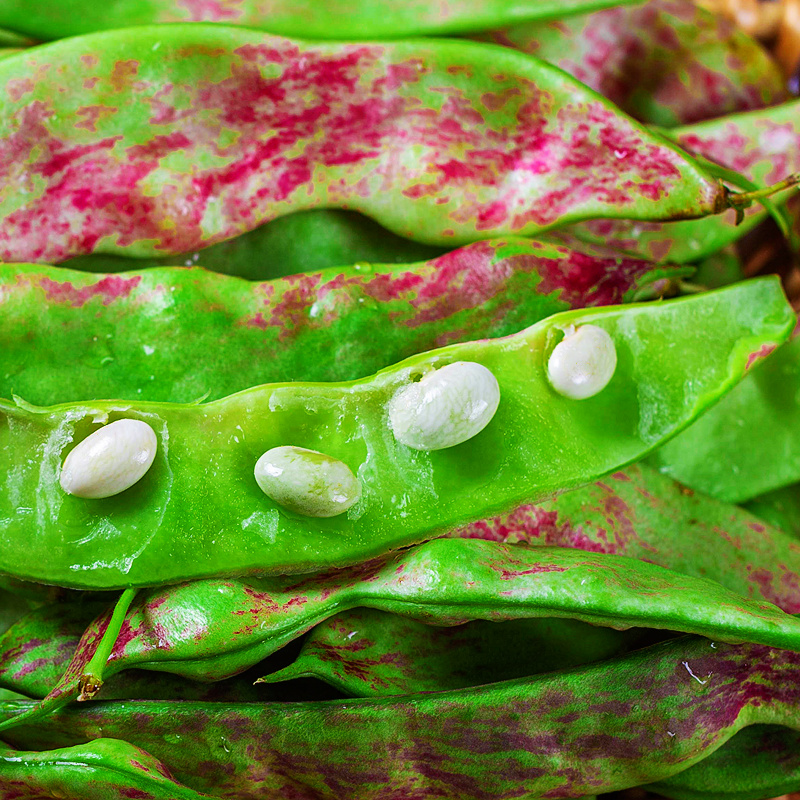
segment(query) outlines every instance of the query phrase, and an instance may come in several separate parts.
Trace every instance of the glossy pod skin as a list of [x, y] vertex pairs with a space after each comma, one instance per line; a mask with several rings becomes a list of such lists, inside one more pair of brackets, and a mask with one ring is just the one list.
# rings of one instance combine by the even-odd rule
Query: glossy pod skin
[[[468, 690], [377, 699], [284, 704], [96, 703], [4, 732], [4, 738], [17, 747], [63, 747], [96, 736], [123, 738], [166, 763], [175, 777], [198, 791], [262, 800], [292, 796], [298, 800], [373, 800], [415, 792], [421, 798], [485, 797], [489, 800], [512, 800], [523, 790], [534, 796], [571, 797], [626, 788], [665, 779], [697, 763], [750, 723], [797, 726], [800, 695], [796, 679], [800, 655], [753, 645], [730, 646], [691, 637], [684, 637], [616, 659], [582, 668]], [[31, 704], [5, 704], [8, 716], [29, 710]], [[626, 724], [609, 727], [610, 718], [624, 718]]]
[[[14, 692], [26, 698], [44, 698], [59, 681], [73, 656], [85, 630], [98, 614], [102, 614], [113, 600], [87, 602], [84, 596], [61, 601], [57, 604], [39, 608], [16, 620], [0, 639], [0, 689]], [[277, 701], [302, 697], [303, 693], [290, 686], [272, 687], [263, 684], [256, 686], [253, 682], [262, 676], [266, 665], [259, 665], [253, 670], [247, 671], [232, 679], [212, 683], [189, 680], [164, 673], [155, 676], [151, 671], [132, 669], [111, 677], [102, 687], [103, 699], [170, 700], [188, 700], [210, 702], [254, 702]], [[603, 647], [603, 641], [598, 634], [597, 648]], [[279, 668], [287, 660], [281, 653]], [[611, 631], [609, 639], [622, 636]], [[321, 693], [305, 692], [313, 698]], [[613, 644], [607, 644], [605, 650], [610, 651]]]
[[[790, 333], [795, 318], [775, 280], [767, 278], [705, 295], [668, 302], [565, 312], [505, 339], [460, 344], [416, 356], [373, 377], [348, 384], [282, 384], [259, 387], [207, 405], [173, 405], [107, 401], [40, 408], [3, 401], [0, 410], [8, 423], [0, 429], [0, 453], [12, 467], [3, 479], [0, 512], [7, 521], [0, 532], [0, 566], [9, 575], [78, 588], [106, 589], [166, 583], [205, 576], [273, 572], [301, 572], [359, 561], [430, 536], [431, 532], [572, 488], [637, 459], [678, 431], [732, 386], [765, 349], [780, 343]], [[494, 419], [477, 437], [454, 448], [426, 453], [397, 444], [387, 426], [386, 405], [400, 387], [431, 369], [456, 361], [473, 361], [488, 367], [499, 383], [502, 401]], [[346, 515], [320, 521], [288, 515], [263, 495], [251, 476], [254, 464], [267, 449], [289, 443], [342, 459], [360, 480], [363, 500]], [[64, 495], [56, 485], [58, 470], [71, 446], [106, 422], [122, 417], [146, 420], [156, 432], [159, 452], [148, 474], [126, 493], [107, 500], [86, 501]], [[589, 400], [573, 401], [555, 394], [544, 376], [546, 355], [566, 326], [583, 324], [602, 326], [613, 336], [619, 362], [613, 379], [606, 389]], [[665, 371], [661, 352], [666, 343], [681, 355], [681, 363]], [[712, 341], [704, 335], [708, 324], [720, 330]], [[22, 537], [29, 543], [23, 554], [17, 545]]]
[[[698, 490], [727, 501], [743, 503], [754, 497], [800, 480], [800, 408], [797, 403], [800, 385], [800, 332], [798, 328], [791, 340], [742, 382], [725, 402], [652, 457], [651, 463], [663, 472]], [[764, 470], [764, 463], [771, 463], [770, 469]]]
[[792, 614], [800, 614], [800, 548], [797, 537], [764, 523], [760, 518], [738, 507], [694, 492], [644, 464], [638, 464], [612, 474], [593, 484], [564, 493], [553, 499], [520, 507], [506, 514], [478, 521], [453, 531], [449, 535], [536, 546], [576, 548], [590, 552], [616, 554], [654, 563], [682, 573], [711, 580], [746, 597], [763, 598]]
[[[556, 68], [509, 49], [462, 41], [436, 40], [373, 44], [311, 44], [223, 26], [185, 26], [177, 24], [111, 31], [63, 41], [0, 61], [0, 84], [9, 96], [0, 125], [0, 163], [6, 165], [1, 196], [0, 253], [4, 261], [57, 261], [95, 251], [142, 256], [189, 252], [242, 233], [278, 215], [307, 208], [336, 206], [362, 211], [399, 235], [450, 247], [494, 235], [528, 235], [587, 218], [671, 219], [715, 214], [728, 206], [728, 190], [675, 146], [642, 127]], [[296, 108], [283, 101], [289, 95], [304, 99]]]
[[796, 539], [800, 539], [800, 487], [795, 483], [754, 498], [743, 506], [751, 513], [785, 532]]
[[[472, 244], [430, 261], [404, 265], [359, 264], [257, 284], [211, 274], [199, 268], [142, 270], [128, 274], [92, 276], [60, 268], [29, 265], [0, 265], [0, 397], [21, 396], [33, 404], [50, 405], [95, 397], [172, 402], [214, 400], [262, 383], [286, 380], [324, 381], [349, 380], [370, 374], [414, 354], [459, 341], [509, 335], [552, 314], [574, 308], [616, 304], [632, 300], [649, 286], [655, 292], [692, 271], [621, 258], [589, 256], [569, 248], [522, 239], [506, 239]], [[313, 352], [332, 352], [336, 358], [314, 358]]]
[[389, 1], [337, 0], [321, 3], [310, 0], [280, 0], [266, 4], [257, 0], [235, 0], [229, 3], [187, 3], [180, 0], [112, 0], [101, 6], [87, 5], [81, 0], [42, 0], [33, 10], [22, 0], [0, 0], [0, 25], [45, 40], [77, 35], [98, 30], [156, 23], [197, 22], [212, 22], [266, 29], [272, 33], [321, 39], [344, 39], [349, 40], [404, 37], [428, 34], [449, 34], [481, 30], [521, 20], [559, 17], [633, 1], [629, 0], [526, 0], [512, 4], [499, 0], [468, 0], [445, 6], [418, 1], [397, 4]]
[[533, 21], [484, 34], [479, 38], [529, 53], [560, 67], [637, 119], [653, 124], [669, 127], [775, 105], [788, 98], [781, 70], [766, 50], [728, 19], [687, 0], [650, 0], [556, 20]]
[[[377, 609], [431, 625], [459, 625], [472, 620], [504, 621], [545, 617], [572, 620], [622, 629], [640, 625], [656, 630], [699, 633], [719, 641], [749, 641], [800, 650], [800, 620], [765, 602], [747, 599], [716, 584], [628, 558], [560, 548], [525, 548], [480, 541], [437, 539], [403, 553], [344, 570], [296, 581], [289, 578], [199, 581], [141, 593], [125, 617], [97, 685], [110, 676], [132, 667], [169, 672], [194, 680], [217, 681], [239, 674], [337, 612], [358, 607]], [[88, 626], [64, 675], [31, 715], [39, 718], [75, 699], [87, 699], [83, 678], [109, 628], [110, 610]], [[23, 623], [5, 636], [12, 643], [26, 631]], [[6, 724], [20, 724], [18, 717]]]
[[0, 786], [5, 797], [17, 800], [35, 800], [42, 797], [57, 797], [63, 800], [123, 800], [133, 798], [144, 800], [200, 800], [211, 797], [183, 786], [173, 779], [166, 767], [138, 748], [124, 741], [100, 738], [89, 743], [43, 752], [22, 752], [4, 748], [0, 750]]

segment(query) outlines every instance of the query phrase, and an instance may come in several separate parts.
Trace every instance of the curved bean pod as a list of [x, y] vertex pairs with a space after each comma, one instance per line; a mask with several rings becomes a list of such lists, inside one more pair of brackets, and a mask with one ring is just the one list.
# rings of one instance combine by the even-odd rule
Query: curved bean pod
[[[624, 629], [634, 626], [701, 634], [723, 641], [749, 641], [800, 650], [800, 620], [769, 604], [741, 597], [717, 584], [628, 558], [561, 548], [524, 548], [463, 539], [436, 539], [402, 554], [293, 583], [291, 578], [198, 581], [141, 594], [126, 615], [99, 683], [109, 676], [132, 667], [171, 672], [191, 679], [213, 681], [239, 674], [335, 613], [355, 607], [374, 608], [433, 625], [459, 625], [472, 620], [500, 621], [545, 617], [553, 617]], [[84, 699], [82, 677], [109, 625], [110, 611], [89, 625], [63, 677], [30, 715], [37, 718], [75, 699]], [[19, 725], [21, 717], [8, 722]]]
[[16, 750], [0, 749], [0, 790], [4, 797], [16, 800], [32, 800], [47, 796], [70, 800], [122, 800], [133, 798], [146, 798], [150, 800], [199, 800], [210, 797], [178, 783], [170, 774], [166, 767], [144, 751], [124, 741], [101, 738], [88, 743], [42, 752], [21, 752]]
[[268, 4], [257, 0], [234, 0], [230, 2], [182, 2], [178, 0], [111, 0], [103, 5], [87, 5], [81, 0], [43, 0], [33, 9], [22, 0], [0, 0], [0, 25], [43, 39], [52, 39], [107, 29], [154, 23], [213, 22], [265, 29], [272, 33], [323, 39], [342, 39], [397, 38], [425, 34], [449, 34], [481, 30], [522, 20], [559, 17], [636, 0], [523, 0], [510, 4], [504, 0], [463, 0], [455, 4], [433, 4], [419, 0], [399, 4], [384, 0], [327, 0], [323, 2], [312, 0], [274, 0]]
[[[800, 168], [800, 101], [796, 100], [771, 108], [734, 115], [669, 131], [668, 135], [689, 152], [741, 173], [757, 183], [780, 180]], [[743, 224], [734, 225], [735, 216], [730, 214], [698, 220], [688, 220], [666, 223], [637, 222], [626, 220], [598, 220], [569, 227], [563, 234], [564, 240], [569, 241], [568, 234], [583, 242], [595, 242], [642, 258], [682, 263], [694, 261], [719, 250], [739, 238], [765, 218], [766, 214], [759, 205], [746, 209]], [[551, 236], [563, 236], [554, 232]]]
[[[683, 427], [738, 380], [757, 355], [788, 337], [795, 319], [775, 279], [764, 279], [677, 301], [565, 312], [505, 339], [460, 344], [416, 356], [373, 377], [346, 384], [281, 384], [259, 387], [210, 404], [174, 405], [107, 401], [42, 408], [0, 401], [0, 454], [12, 467], [0, 480], [0, 564], [5, 573], [55, 584], [106, 589], [156, 584], [213, 575], [310, 571], [359, 561], [429, 537], [432, 532], [583, 484], [638, 458]], [[493, 420], [478, 437], [448, 450], [417, 452], [397, 443], [387, 427], [386, 406], [399, 388], [434, 368], [458, 361], [478, 362], [497, 378], [503, 400]], [[360, 478], [363, 500], [346, 515], [329, 519], [297, 518], [266, 498], [251, 477], [254, 464], [265, 450], [288, 443], [339, 458]], [[70, 447], [102, 424], [122, 417], [146, 420], [159, 436], [155, 464], [140, 482], [118, 497], [88, 501], [66, 495], [56, 485], [58, 471]], [[572, 401], [553, 393], [544, 374], [547, 352], [565, 326], [589, 323], [606, 329], [613, 337], [619, 362], [611, 385], [590, 400]], [[665, 370], [664, 348], [681, 355], [680, 363]], [[712, 340], [704, 333], [710, 324], [720, 329]], [[17, 545], [21, 538], [29, 543], [23, 552]]]
[[699, 491], [729, 502], [746, 502], [754, 497], [800, 480], [800, 407], [797, 402], [800, 391], [800, 325], [792, 339], [743, 381], [720, 405], [651, 457], [650, 462], [663, 472]]
[[[389, 698], [294, 704], [96, 703], [7, 731], [3, 736], [17, 746], [55, 747], [85, 740], [87, 734], [125, 738], [163, 760], [178, 779], [198, 790], [260, 800], [292, 796], [300, 800], [372, 800], [423, 791], [450, 800], [479, 796], [489, 800], [512, 800], [523, 790], [534, 796], [571, 797], [626, 788], [665, 779], [697, 763], [749, 724], [800, 726], [799, 655], [757, 646], [731, 646], [685, 637], [592, 666], [469, 690]], [[5, 717], [25, 711], [31, 706], [0, 706]], [[609, 727], [610, 715], [625, 718], [625, 725]]]
[[646, 787], [659, 794], [677, 800], [704, 800], [711, 797], [720, 800], [758, 800], [790, 793], [800, 785], [800, 732], [776, 726], [761, 725], [742, 730], [720, 748], [695, 765], [672, 777]]
[[453, 531], [450, 535], [529, 545], [574, 548], [594, 552], [622, 555], [657, 564], [682, 573], [712, 580], [746, 597], [766, 599], [791, 614], [800, 614], [800, 549], [796, 537], [762, 523], [760, 519], [737, 507], [694, 492], [643, 464], [637, 464], [608, 476], [596, 483], [562, 494], [554, 499], [518, 508], [507, 514], [482, 520]]
[[95, 251], [143, 256], [190, 251], [232, 237], [288, 211], [333, 206], [362, 211], [396, 233], [433, 244], [457, 245], [494, 235], [531, 234], [587, 218], [671, 219], [716, 214], [730, 204], [727, 189], [678, 148], [642, 127], [556, 68], [514, 51], [482, 44], [442, 40], [371, 44], [310, 44], [224, 26], [165, 25], [114, 31], [66, 40], [0, 61], [0, 83], [9, 95], [0, 124], [0, 174], [0, 256], [7, 261], [55, 261]]
[[259, 683], [277, 683], [301, 677], [317, 677], [351, 696], [364, 697], [459, 689], [565, 669], [606, 659], [640, 646], [647, 635], [640, 629], [621, 631], [584, 624], [575, 620], [548, 618], [512, 620], [502, 623], [477, 621], [453, 627], [437, 627], [378, 611], [365, 609], [341, 613], [314, 627], [306, 638], [296, 659], [289, 665], [260, 679]]
[[[55, 404], [96, 397], [189, 403], [203, 396], [213, 400], [262, 383], [286, 380], [330, 381], [360, 378], [416, 353], [454, 342], [509, 335], [552, 314], [572, 308], [617, 304], [629, 300], [647, 283], [681, 277], [688, 269], [656, 267], [649, 262], [588, 256], [568, 248], [519, 238], [475, 243], [428, 262], [395, 266], [360, 264], [256, 284], [214, 275], [199, 269], [156, 269], [118, 275], [92, 276], [59, 268], [0, 264], [0, 397], [17, 394], [34, 404]], [[314, 352], [336, 352], [336, 358], [310, 358]]]
[[774, 105], [788, 99], [781, 70], [765, 49], [728, 19], [685, 0], [650, 0], [644, 3], [613, 8], [553, 21], [536, 21], [485, 34], [480, 39], [519, 49], [555, 64], [639, 120], [668, 127]]
[[[82, 598], [39, 608], [14, 622], [0, 639], [0, 688], [30, 698], [44, 698], [59, 681], [77, 648], [85, 629], [108, 604], [101, 602], [87, 602]], [[134, 669], [115, 676], [102, 686], [104, 699], [156, 699], [237, 702], [248, 702], [287, 699], [287, 688], [272, 691], [266, 686], [253, 687], [253, 680], [261, 677], [262, 667], [251, 678], [245, 673], [234, 679], [210, 684], [191, 681], [166, 674], [157, 675]]]
[[108, 604], [102, 601], [86, 602], [76, 601], [40, 608], [15, 621], [0, 639], [0, 687], [31, 697], [43, 697], [57, 683], [79, 642], [83, 631], [93, 618], [104, 611]]

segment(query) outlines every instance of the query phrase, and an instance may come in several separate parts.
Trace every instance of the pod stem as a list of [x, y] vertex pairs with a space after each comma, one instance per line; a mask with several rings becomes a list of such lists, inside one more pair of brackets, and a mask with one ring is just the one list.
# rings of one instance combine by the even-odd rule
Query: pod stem
[[79, 681], [79, 692], [78, 701], [90, 700], [96, 695], [103, 683], [103, 676], [104, 670], [120, 632], [123, 623], [132, 602], [138, 590], [134, 588], [125, 589], [116, 604], [110, 620], [97, 648], [81, 674]]
[[791, 188], [800, 184], [800, 172], [796, 172], [791, 174], [781, 181], [763, 188], [750, 190], [743, 192], [730, 192], [728, 198], [729, 204], [737, 210], [746, 208], [755, 201], [770, 197], [786, 189]]

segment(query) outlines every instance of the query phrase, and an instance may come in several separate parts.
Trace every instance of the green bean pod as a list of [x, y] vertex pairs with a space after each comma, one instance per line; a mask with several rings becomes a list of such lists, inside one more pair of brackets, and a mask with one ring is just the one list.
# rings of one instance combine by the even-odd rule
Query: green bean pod
[[684, 0], [650, 0], [640, 4], [616, 7], [557, 20], [533, 21], [485, 34], [481, 39], [516, 48], [555, 64], [639, 120], [668, 127], [774, 105], [788, 99], [783, 76], [768, 51], [726, 17]]
[[[0, 639], [0, 688], [30, 698], [44, 698], [59, 681], [77, 648], [85, 630], [95, 617], [107, 608], [106, 602], [79, 597], [52, 605], [39, 608], [16, 620]], [[145, 699], [188, 700], [218, 702], [249, 702], [284, 699], [296, 693], [290, 689], [272, 690], [267, 686], [254, 686], [253, 681], [261, 676], [263, 666], [251, 676], [246, 672], [236, 678], [213, 683], [189, 681], [185, 678], [133, 669], [112, 677], [103, 686], [103, 698], [108, 699]]]
[[[429, 538], [431, 533], [586, 483], [639, 458], [687, 424], [735, 383], [759, 354], [788, 337], [795, 319], [776, 281], [769, 278], [678, 301], [565, 312], [503, 339], [454, 345], [411, 358], [370, 378], [343, 384], [280, 384], [258, 387], [212, 403], [188, 405], [102, 401], [45, 408], [3, 401], [0, 405], [0, 454], [11, 467], [0, 481], [0, 570], [17, 577], [78, 588], [108, 589], [166, 583], [215, 575], [303, 572], [362, 561], [391, 549]], [[456, 362], [469, 362], [491, 372], [503, 396], [494, 418], [478, 435], [454, 447], [427, 452], [398, 443], [390, 428], [388, 403], [415, 379]], [[306, 448], [342, 460], [358, 478], [362, 500], [349, 512], [327, 520], [289, 513], [262, 492], [253, 477], [254, 466], [264, 452], [284, 444]], [[65, 457], [95, 431], [123, 419], [147, 422], [155, 433], [152, 468], [136, 484], [118, 496], [89, 500], [65, 493], [58, 481]], [[547, 358], [566, 328], [590, 324], [610, 333], [618, 361], [611, 383], [595, 397], [577, 402], [554, 392], [545, 374]], [[712, 340], [705, 333], [710, 325], [718, 331]]]
[[792, 614], [800, 614], [800, 548], [795, 537], [763, 522], [743, 509], [694, 492], [642, 463], [612, 474], [597, 482], [536, 504], [522, 506], [506, 514], [478, 521], [453, 531], [450, 535], [538, 546], [575, 548], [592, 552], [616, 554], [651, 562], [682, 573], [712, 580], [741, 595], [766, 599]]
[[22, 752], [5, 748], [0, 749], [0, 787], [5, 797], [17, 800], [32, 800], [43, 797], [57, 797], [63, 800], [123, 800], [134, 798], [145, 800], [200, 800], [211, 796], [199, 793], [175, 781], [165, 767], [146, 752], [123, 741], [96, 737], [92, 742], [44, 752]]
[[[196, 790], [255, 800], [292, 796], [300, 800], [373, 800], [415, 792], [454, 800], [479, 796], [492, 800], [511, 800], [525, 791], [531, 796], [571, 797], [632, 787], [668, 778], [700, 761], [749, 724], [774, 724], [798, 728], [800, 655], [758, 646], [730, 646], [686, 636], [616, 659], [567, 671], [459, 691], [317, 703], [228, 704], [162, 703], [95, 703], [68, 709], [46, 720], [7, 730], [3, 737], [18, 747], [61, 747], [99, 736], [126, 739], [165, 763], [176, 778]], [[25, 712], [31, 704], [0, 705], [5, 718]]]
[[[668, 131], [669, 136], [688, 151], [739, 173], [759, 184], [779, 181], [800, 168], [800, 101], [796, 100], [770, 108], [733, 115]], [[642, 222], [627, 220], [598, 220], [571, 226], [565, 233], [583, 242], [595, 242], [641, 258], [681, 263], [692, 262], [717, 251], [739, 238], [765, 219], [766, 213], [759, 205], [747, 208], [742, 224], [736, 226], [734, 213], [698, 220], [687, 220], [665, 223]]]
[[[690, 272], [685, 268], [657, 267], [648, 262], [619, 258], [597, 258], [568, 248], [521, 239], [475, 243], [430, 261], [398, 265], [356, 265], [256, 284], [214, 275], [198, 268], [142, 270], [127, 274], [93, 276], [60, 268], [29, 265], [0, 265], [0, 398], [18, 394], [31, 403], [47, 405], [100, 397], [167, 402], [191, 402], [202, 396], [214, 400], [259, 384], [285, 380], [332, 381], [360, 378], [419, 352], [455, 342], [509, 335], [552, 314], [574, 308], [616, 304], [631, 300], [646, 284], [655, 289]], [[315, 358], [314, 352], [336, 353], [334, 358]]]
[[800, 538], [800, 488], [796, 484], [792, 484], [759, 496], [747, 502], [744, 506], [749, 512], [797, 539]]
[[606, 659], [641, 646], [648, 636], [640, 629], [622, 631], [590, 625], [569, 619], [544, 618], [513, 620], [501, 623], [477, 621], [453, 627], [437, 627], [378, 611], [363, 609], [338, 614], [313, 628], [305, 639], [297, 658], [286, 667], [263, 676], [258, 683], [274, 684], [302, 677], [319, 678], [350, 696], [364, 697], [459, 689], [566, 669]]
[[670, 220], [718, 213], [731, 205], [728, 191], [693, 159], [554, 67], [510, 49], [464, 41], [428, 40], [372, 44], [314, 44], [269, 36], [248, 29], [177, 24], [117, 30], [64, 40], [0, 61], [0, 82], [7, 96], [1, 121], [0, 256], [5, 261], [53, 262], [95, 251], [141, 256], [186, 252], [230, 238], [288, 211], [334, 206], [362, 211], [399, 235], [450, 247], [490, 236], [531, 234], [592, 217]]
[[791, 340], [750, 375], [716, 408], [651, 457], [650, 462], [663, 472], [697, 490], [726, 501], [742, 503], [760, 495], [800, 481], [800, 338], [798, 327]]
[[[320, 577], [198, 581], [140, 594], [124, 618], [98, 683], [130, 667], [171, 672], [194, 680], [218, 681], [242, 672], [339, 611], [359, 607], [374, 608], [433, 625], [459, 625], [472, 620], [501, 621], [545, 617], [573, 620], [622, 629], [634, 626], [704, 635], [719, 641], [746, 641], [800, 650], [800, 620], [767, 603], [748, 599], [707, 580], [695, 578], [629, 558], [562, 548], [524, 548], [466, 539], [437, 539], [397, 555]], [[76, 699], [88, 699], [84, 678], [113, 620], [109, 611], [88, 626], [64, 675], [30, 715], [38, 718]], [[18, 717], [7, 724], [20, 724]]]
[[797, 789], [800, 782], [800, 732], [777, 726], [759, 725], [742, 730], [720, 748], [695, 765], [672, 777], [649, 786], [652, 791], [675, 800], [703, 800], [714, 798], [721, 800], [755, 800], [787, 794]]
[[257, 28], [284, 35], [328, 39], [398, 38], [426, 34], [448, 34], [477, 31], [522, 20], [545, 18], [555, 18], [634, 1], [628, 0], [525, 0], [512, 4], [499, 0], [466, 0], [450, 5], [436, 5], [415, 0], [401, 4], [360, 0], [327, 0], [321, 3], [310, 0], [277, 0], [266, 5], [258, 0], [235, 0], [231, 2], [186, 3], [179, 0], [111, 0], [103, 5], [87, 5], [81, 0], [41, 0], [33, 9], [22, 0], [0, 0], [0, 25], [44, 40], [77, 35], [99, 30], [155, 23], [211, 22]]

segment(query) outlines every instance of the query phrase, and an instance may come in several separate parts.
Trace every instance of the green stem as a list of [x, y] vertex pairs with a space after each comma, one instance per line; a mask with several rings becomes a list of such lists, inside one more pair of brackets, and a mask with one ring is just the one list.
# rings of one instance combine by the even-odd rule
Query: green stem
[[99, 690], [103, 683], [103, 672], [120, 632], [122, 624], [130, 606], [138, 590], [134, 587], [124, 590], [115, 607], [107, 627], [94, 654], [86, 666], [80, 678], [79, 685], [80, 693], [77, 700], [82, 701], [92, 699]]
[[786, 189], [791, 188], [800, 184], [800, 172], [791, 174], [783, 180], [769, 186], [759, 189], [755, 189], [744, 192], [729, 193], [729, 201], [732, 207], [737, 208], [745, 208], [755, 201], [770, 197]]

